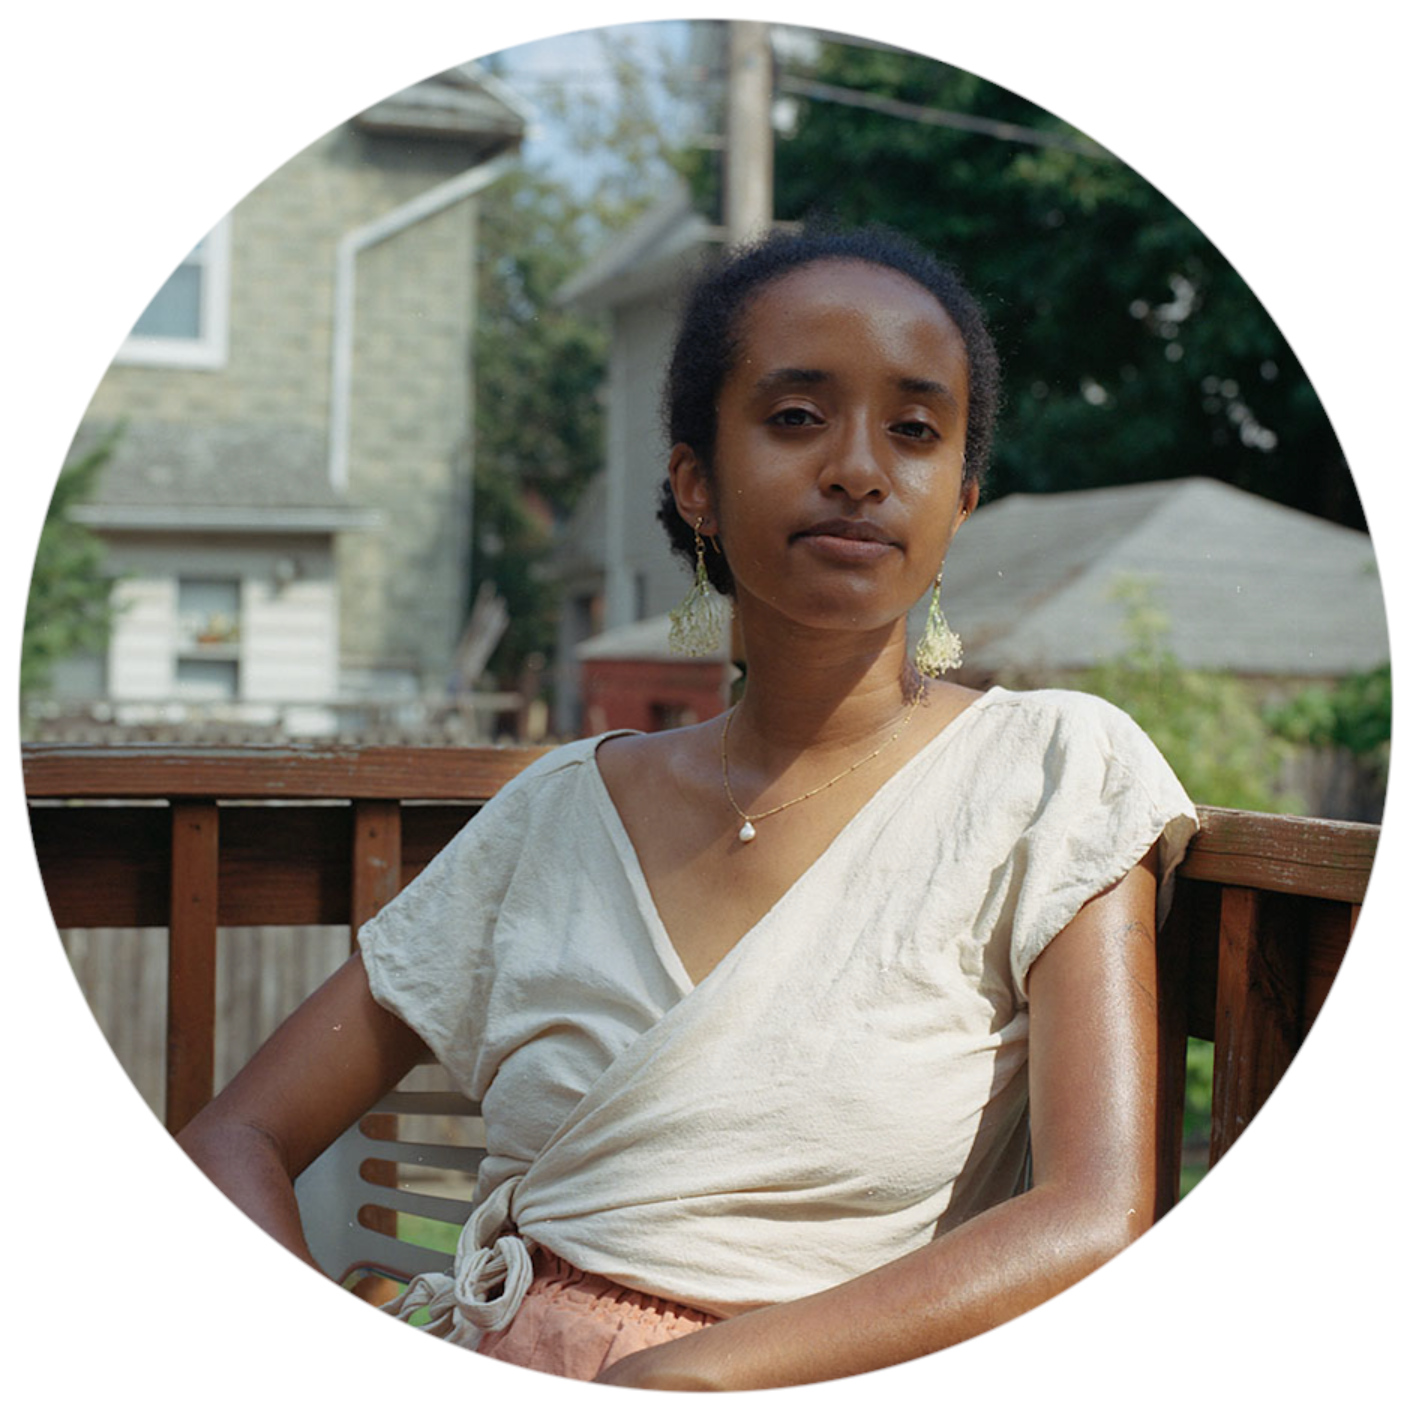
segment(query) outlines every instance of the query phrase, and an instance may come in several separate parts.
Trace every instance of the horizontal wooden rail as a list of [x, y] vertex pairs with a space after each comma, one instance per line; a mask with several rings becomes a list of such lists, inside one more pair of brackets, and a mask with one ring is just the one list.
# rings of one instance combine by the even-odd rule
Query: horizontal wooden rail
[[172, 748], [159, 745], [88, 746], [80, 745], [30, 745], [23, 749], [23, 768], [27, 797], [78, 799], [289, 799], [484, 800], [546, 749], [519, 748], [257, 746]]
[[1249, 886], [1265, 890], [1359, 904], [1364, 896], [1381, 830], [1375, 825], [1199, 807], [1201, 829], [1180, 870], [1186, 879]]

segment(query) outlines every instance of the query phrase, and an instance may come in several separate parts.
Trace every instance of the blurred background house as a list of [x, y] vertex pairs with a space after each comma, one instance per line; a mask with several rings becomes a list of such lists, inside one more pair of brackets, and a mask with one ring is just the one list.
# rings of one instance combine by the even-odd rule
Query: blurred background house
[[471, 730], [478, 701], [455, 689], [457, 652], [468, 618], [477, 205], [522, 142], [528, 111], [506, 86], [468, 66], [430, 78], [343, 123], [261, 183], [196, 248], [152, 299], [97, 390], [73, 447], [76, 460], [105, 447], [94, 493], [71, 516], [100, 537], [112, 586], [111, 630], [105, 645], [57, 662], [47, 696], [32, 712], [32, 731], [45, 737], [282, 738], [351, 733], [427, 733], [448, 716]]

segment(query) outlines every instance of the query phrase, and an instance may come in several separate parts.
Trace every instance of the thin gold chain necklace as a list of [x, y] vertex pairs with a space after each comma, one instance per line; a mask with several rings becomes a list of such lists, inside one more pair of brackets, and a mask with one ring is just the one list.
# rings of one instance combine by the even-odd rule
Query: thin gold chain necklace
[[924, 681], [909, 704], [901, 721], [894, 732], [870, 753], [830, 779], [797, 797], [761, 812], [748, 814], [737, 803], [730, 785], [727, 752], [729, 729], [736, 706], [727, 713], [721, 737], [721, 761], [724, 789], [731, 806], [743, 823], [738, 833], [738, 840], [743, 843], [751, 842], [758, 835], [754, 824], [821, 793], [874, 759], [901, 735], [925, 693]]

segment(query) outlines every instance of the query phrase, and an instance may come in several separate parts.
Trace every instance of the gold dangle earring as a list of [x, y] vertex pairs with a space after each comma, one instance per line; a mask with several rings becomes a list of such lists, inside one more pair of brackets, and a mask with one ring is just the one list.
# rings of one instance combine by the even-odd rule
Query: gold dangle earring
[[[721, 644], [729, 617], [729, 608], [726, 601], [710, 584], [705, 565], [704, 554], [705, 545], [700, 530], [704, 518], [698, 518], [694, 527], [696, 556], [696, 568], [691, 588], [682, 603], [670, 612], [669, 647], [673, 653], [694, 656], [706, 655], [718, 649]], [[711, 545], [718, 554], [720, 550], [712, 537]]]
[[932, 591], [926, 623], [916, 649], [916, 667], [921, 674], [934, 679], [945, 672], [958, 668], [962, 663], [962, 644], [959, 635], [951, 629], [940, 607], [942, 569], [937, 575]]

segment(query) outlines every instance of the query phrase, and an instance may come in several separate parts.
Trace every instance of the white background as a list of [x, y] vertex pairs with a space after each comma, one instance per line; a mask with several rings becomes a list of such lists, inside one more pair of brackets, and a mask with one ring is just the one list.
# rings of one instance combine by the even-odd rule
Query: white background
[[[688, 7], [535, 5], [530, 20], [481, 17], [518, 8], [459, 3], [191, 5], [131, 1], [21, 8], [6, 23], [4, 288], [6, 413], [0, 422], [12, 504], [3, 518], [3, 697], [14, 700], [23, 599], [42, 510], [78, 419], [122, 336], [168, 271], [207, 228], [271, 170], [356, 109], [455, 62], [572, 27], [702, 13]], [[1393, 7], [1350, 0], [1334, 10], [1193, 0], [1177, 10], [1095, 0], [896, 9], [776, 0], [764, 11], [718, 4], [709, 12], [868, 33], [975, 71], [1068, 118], [1153, 180], [1220, 245], [1279, 322], [1323, 397], [1356, 475], [1379, 551], [1396, 644], [1405, 645], [1404, 403], [1406, 295], [1403, 122]], [[6, 1045], [4, 1290], [7, 1381], [42, 1403], [130, 1397], [147, 1406], [425, 1401], [432, 1396], [599, 1396], [610, 1391], [547, 1380], [474, 1359], [396, 1326], [320, 1281], [260, 1236], [183, 1162], [126, 1081], [82, 1005], [44, 908], [23, 818], [18, 758], [0, 749], [0, 795], [13, 909], [0, 1023]], [[882, 1389], [905, 1402], [1053, 1398], [1088, 1404], [1320, 1404], [1381, 1391], [1399, 1346], [1392, 1297], [1404, 1282], [1406, 925], [1391, 893], [1405, 853], [1405, 805], [1395, 776], [1384, 845], [1361, 928], [1329, 1003], [1289, 1077], [1233, 1154], [1179, 1210], [1117, 1262], [1027, 1318], [940, 1356], [885, 1372]], [[784, 1393], [845, 1403], [875, 1387], [856, 1381]]]

